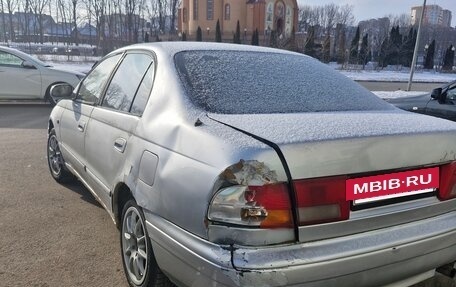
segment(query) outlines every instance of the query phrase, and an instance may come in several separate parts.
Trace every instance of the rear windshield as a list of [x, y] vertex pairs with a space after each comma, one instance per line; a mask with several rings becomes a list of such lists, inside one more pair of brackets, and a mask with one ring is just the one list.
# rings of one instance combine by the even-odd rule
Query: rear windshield
[[298, 55], [274, 53], [239, 51], [186, 51], [175, 54], [175, 63], [180, 77], [190, 99], [194, 104], [208, 112], [230, 114], [288, 113], [338, 111], [387, 110], [394, 108], [359, 85], [332, 69], [312, 58]]

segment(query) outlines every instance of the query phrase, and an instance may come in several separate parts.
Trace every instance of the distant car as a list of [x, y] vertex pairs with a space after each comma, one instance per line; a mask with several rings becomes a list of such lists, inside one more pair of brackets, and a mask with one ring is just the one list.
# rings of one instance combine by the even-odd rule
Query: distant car
[[386, 101], [404, 110], [438, 117], [454, 121], [456, 121], [456, 81], [452, 82], [434, 90], [429, 94], [422, 95], [418, 96], [388, 99]]
[[55, 104], [57, 99], [50, 97], [50, 88], [53, 84], [60, 83], [66, 83], [75, 87], [84, 76], [84, 74], [77, 72], [70, 72], [56, 69], [49, 65], [27, 54], [15, 49], [0, 46], [0, 99], [33, 100], [42, 99], [48, 101], [52, 104]]
[[53, 49], [52, 47], [51, 53], [54, 54], [63, 55], [67, 53], [67, 49], [64, 47], [54, 47]]
[[69, 48], [67, 51], [68, 54], [70, 55], [79, 56], [80, 54], [80, 50], [76, 48]]
[[392, 106], [331, 68], [308, 56], [281, 50], [244, 45], [178, 42], [132, 45], [115, 51], [103, 58], [74, 90], [64, 85], [54, 85], [51, 94], [63, 98], [53, 110], [49, 119], [47, 155], [51, 175], [58, 182], [67, 182], [78, 178], [99, 201], [119, 227], [122, 262], [130, 286], [171, 286], [170, 281], [179, 286], [381, 286], [395, 283], [399, 286], [407, 286], [434, 275], [436, 268], [442, 266], [453, 268], [456, 258], [456, 123], [406, 112]]

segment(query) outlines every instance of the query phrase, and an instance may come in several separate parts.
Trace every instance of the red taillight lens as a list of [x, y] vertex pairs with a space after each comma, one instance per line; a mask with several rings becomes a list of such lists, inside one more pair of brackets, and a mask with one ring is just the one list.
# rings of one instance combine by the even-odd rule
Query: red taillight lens
[[438, 197], [442, 200], [446, 200], [451, 199], [456, 197], [456, 162], [452, 162], [452, 163], [441, 166], [440, 171], [440, 181]]
[[345, 200], [345, 185], [346, 177], [331, 177], [329, 178], [325, 178], [294, 181], [295, 192], [296, 190], [299, 219], [299, 225], [307, 225], [330, 222], [345, 220], [349, 218], [349, 202]]
[[289, 198], [288, 187], [285, 183], [276, 183], [257, 186], [253, 186], [235, 185], [221, 189], [214, 197], [209, 207], [208, 218], [214, 222], [225, 223], [229, 223], [238, 225], [265, 228], [292, 228], [293, 224], [290, 200]]
[[293, 223], [291, 211], [291, 206], [287, 186], [284, 184], [268, 184], [270, 185], [256, 186], [248, 186], [248, 194], [246, 191], [246, 200], [249, 202], [255, 203], [255, 206], [261, 206], [267, 211], [267, 215], [260, 225], [262, 228], [285, 227], [292, 227]]

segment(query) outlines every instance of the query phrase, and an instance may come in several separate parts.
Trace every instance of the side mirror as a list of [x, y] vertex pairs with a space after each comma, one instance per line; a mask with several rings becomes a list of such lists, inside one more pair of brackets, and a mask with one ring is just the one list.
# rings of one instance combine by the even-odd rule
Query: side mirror
[[73, 90], [74, 88], [72, 86], [68, 84], [63, 83], [61, 84], [56, 84], [51, 87], [50, 92], [50, 96], [55, 100], [53, 101], [57, 102], [62, 99], [71, 99], [73, 96]]
[[36, 69], [36, 66], [30, 62], [26, 61], [25, 60], [22, 64], [22, 67], [28, 69]]
[[432, 90], [431, 94], [431, 98], [435, 99], [436, 100], [441, 104], [445, 103], [446, 99], [446, 93], [442, 93], [442, 88], [437, 88], [433, 90]]

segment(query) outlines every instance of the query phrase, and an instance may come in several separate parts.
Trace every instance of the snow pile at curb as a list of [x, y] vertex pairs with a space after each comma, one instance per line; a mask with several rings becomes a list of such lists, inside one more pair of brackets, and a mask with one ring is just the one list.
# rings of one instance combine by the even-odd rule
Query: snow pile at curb
[[383, 99], [389, 99], [407, 97], [417, 96], [421, 95], [430, 93], [429, 92], [421, 91], [406, 91], [399, 90], [395, 91], [373, 91], [371, 92]]

